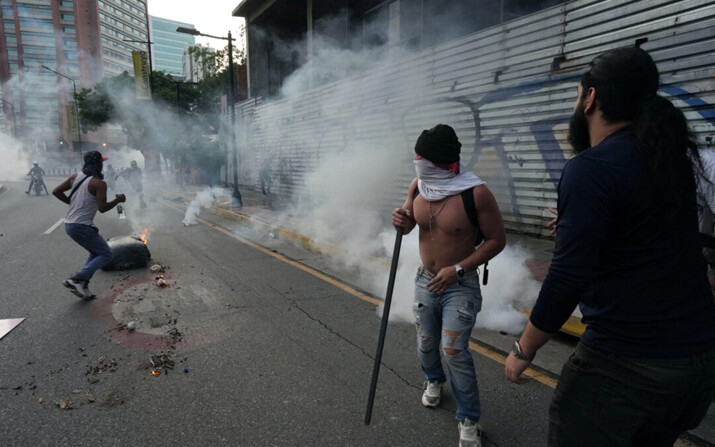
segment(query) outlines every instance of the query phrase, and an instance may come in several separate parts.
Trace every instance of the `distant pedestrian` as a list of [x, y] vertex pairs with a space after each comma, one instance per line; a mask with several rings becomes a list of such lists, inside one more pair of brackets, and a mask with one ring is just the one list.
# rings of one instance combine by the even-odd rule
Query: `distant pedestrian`
[[113, 168], [112, 164], [107, 164], [103, 172], [105, 180], [107, 184], [107, 191], [114, 191], [116, 182], [117, 173], [115, 169]]
[[564, 366], [549, 411], [548, 445], [583, 447], [625, 446], [672, 447], [680, 434], [699, 425], [712, 401], [715, 390], [715, 302], [707, 280], [697, 228], [696, 184], [691, 158], [698, 153], [690, 146], [686, 118], [671, 102], [657, 94], [659, 75], [655, 64], [647, 52], [635, 47], [611, 50], [595, 58], [580, 79], [574, 113], [570, 123], [569, 140], [577, 155], [566, 163], [559, 182], [555, 249], [550, 267], [525, 329], [506, 360], [505, 373], [509, 381], [521, 384], [527, 381], [522, 375], [538, 351], [579, 306], [587, 327], [573, 354]]
[[146, 208], [147, 206], [144, 200], [142, 178], [143, 177], [141, 168], [139, 168], [136, 160], [131, 160], [129, 168], [122, 169], [117, 175], [117, 179], [120, 177], [124, 178], [125, 182], [136, 192], [139, 198], [141, 208]]
[[[473, 359], [469, 351], [469, 340], [482, 304], [478, 267], [497, 255], [505, 247], [505, 233], [501, 213], [491, 192], [482, 181], [459, 162], [461, 145], [454, 130], [449, 126], [441, 124], [422, 132], [415, 146], [416, 157], [414, 161], [417, 177], [410, 183], [405, 204], [392, 212], [392, 224], [407, 234], [419, 225], [419, 250], [422, 263], [415, 280], [415, 296], [413, 308], [417, 331], [417, 351], [420, 364], [426, 379], [421, 400], [424, 407], [436, 407], [440, 404], [442, 388], [447, 379], [442, 364], [442, 352], [449, 372], [452, 392], [457, 403], [456, 417], [460, 434], [459, 447], [480, 447], [482, 439], [480, 421], [481, 403]], [[480, 233], [485, 241], [475, 249], [474, 243]], [[466, 204], [471, 201], [471, 211]]]
[[[84, 165], [80, 173], [72, 175], [53, 190], [53, 195], [65, 203], [70, 204], [65, 221], [66, 232], [72, 239], [90, 253], [89, 257], [82, 268], [71, 277], [63, 281], [63, 285], [78, 297], [87, 300], [94, 298], [88, 287], [89, 282], [96, 271], [112, 259], [112, 253], [110, 248], [95, 226], [93, 220], [97, 211], [104, 213], [115, 207], [118, 203], [125, 202], [125, 194], [117, 194], [114, 200], [107, 202], [107, 185], [103, 180], [102, 169], [103, 161], [107, 159], [97, 151], [91, 151], [84, 154]], [[71, 190], [69, 197], [64, 193]]]
[[259, 178], [261, 189], [263, 195], [271, 195], [271, 186], [272, 182], [271, 175], [271, 163], [270, 158], [265, 158], [261, 168], [259, 172]]
[[179, 154], [174, 161], [174, 169], [176, 182], [182, 192], [185, 190], [184, 182], [185, 184], [185, 170], [186, 170], [185, 166], [186, 162], [185, 161], [185, 157], [183, 154]]

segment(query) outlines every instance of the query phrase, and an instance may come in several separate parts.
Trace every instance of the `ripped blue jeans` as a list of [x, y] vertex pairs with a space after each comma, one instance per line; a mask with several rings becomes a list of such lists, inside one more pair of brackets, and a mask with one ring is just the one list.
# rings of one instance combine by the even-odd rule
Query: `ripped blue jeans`
[[477, 314], [481, 309], [482, 299], [479, 283], [479, 276], [475, 274], [461, 279], [441, 295], [429, 292], [426, 286], [430, 279], [423, 274], [418, 274], [415, 281], [415, 298], [413, 309], [417, 332], [417, 352], [421, 367], [428, 381], [446, 382], [446, 378], [442, 365], [441, 352], [446, 350], [444, 357], [450, 377], [451, 387], [457, 406], [456, 418], [462, 422], [466, 418], [476, 422], [480, 420], [481, 408], [479, 392], [474, 364], [468, 345], [472, 329], [475, 324]]

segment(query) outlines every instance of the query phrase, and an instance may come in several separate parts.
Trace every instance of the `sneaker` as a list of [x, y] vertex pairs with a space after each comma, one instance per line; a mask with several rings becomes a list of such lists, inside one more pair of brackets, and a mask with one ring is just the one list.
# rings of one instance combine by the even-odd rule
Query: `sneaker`
[[85, 296], [84, 297], [85, 300], [91, 300], [97, 297], [96, 296], [96, 295], [91, 292], [90, 291], [88, 287], [89, 281], [83, 281], [83, 292]]
[[72, 278], [64, 280], [62, 284], [72, 292], [75, 295], [83, 299], [91, 299], [91, 294], [88, 289], [88, 281], [77, 280]]
[[480, 424], [467, 419], [463, 422], [459, 422], [458, 426], [460, 434], [459, 447], [482, 447], [482, 430]]
[[437, 407], [440, 403], [440, 397], [443, 384], [436, 381], [430, 382], [426, 381], [423, 387], [422, 404], [426, 407], [432, 408]]

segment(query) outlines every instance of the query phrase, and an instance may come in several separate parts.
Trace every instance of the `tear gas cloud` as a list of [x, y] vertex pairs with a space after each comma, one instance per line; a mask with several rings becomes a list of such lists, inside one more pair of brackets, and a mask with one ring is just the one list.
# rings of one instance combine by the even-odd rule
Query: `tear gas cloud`
[[[389, 274], [389, 257], [392, 253], [395, 232], [390, 222], [390, 211], [375, 205], [390, 191], [395, 189], [399, 174], [412, 171], [413, 146], [420, 132], [406, 136], [394, 126], [368, 127], [370, 120], [356, 112], [352, 117], [340, 114], [368, 83], [381, 83], [390, 96], [409, 99], [391, 106], [386, 99], [386, 117], [404, 117], [430, 87], [430, 73], [413, 71], [394, 81], [394, 58], [416, 57], [398, 47], [369, 48], [359, 52], [333, 46], [331, 39], [315, 37], [313, 58], [285, 81], [280, 96], [285, 100], [299, 102], [311, 85], [347, 78], [342, 82], [330, 85], [331, 99], [320, 104], [320, 116], [341, 118], [333, 126], [354, 128], [356, 135], [370, 135], [369, 141], [357, 138], [327, 155], [323, 151], [316, 170], [306, 176], [296, 196], [295, 206], [288, 210], [280, 223], [311, 238], [323, 252], [330, 254], [337, 265], [353, 272], [359, 272], [360, 286], [380, 297], [384, 296]], [[523, 329], [527, 316], [520, 310], [530, 307], [538, 294], [539, 286], [524, 263], [531, 256], [524, 247], [510, 245], [489, 263], [490, 280], [488, 285], [482, 287], [483, 307], [476, 326], [516, 333]], [[412, 307], [415, 272], [420, 263], [418, 250], [417, 229], [404, 237], [390, 315], [391, 320], [413, 322]], [[430, 128], [439, 123], [449, 124], [454, 118], [454, 111], [446, 110], [439, 114], [418, 118], [421, 129]], [[458, 135], [463, 143], [463, 156], [473, 138], [474, 133]], [[286, 47], [286, 55], [305, 48], [305, 44], [290, 47], [276, 41], [274, 47]], [[488, 185], [497, 196], [501, 173], [489, 173], [497, 178]], [[276, 135], [270, 135], [271, 129], [263, 129], [268, 135], [265, 141], [280, 141], [280, 129], [273, 129]], [[320, 151], [315, 142], [296, 142], [314, 153]], [[406, 197], [408, 187], [404, 184], [404, 197], [391, 207], [400, 207]]]
[[0, 133], [0, 160], [3, 160], [0, 164], [0, 181], [8, 181], [23, 180], [28, 177], [25, 176], [32, 166], [27, 154], [24, 153], [21, 142], [6, 134]]
[[224, 188], [216, 187], [204, 189], [197, 194], [187, 207], [184, 218], [182, 222], [185, 226], [196, 225], [198, 221], [197, 217], [202, 208], [207, 208], [220, 202], [230, 202], [232, 198], [232, 191]]

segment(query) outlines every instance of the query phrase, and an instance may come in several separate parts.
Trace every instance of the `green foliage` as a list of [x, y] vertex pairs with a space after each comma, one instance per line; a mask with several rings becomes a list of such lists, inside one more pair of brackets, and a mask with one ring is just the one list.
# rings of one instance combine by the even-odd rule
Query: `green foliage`
[[121, 125], [126, 136], [128, 145], [145, 152], [145, 157], [156, 156], [157, 151], [162, 153], [166, 159], [176, 160], [181, 157], [191, 164], [208, 172], [216, 172], [224, 162], [225, 156], [218, 143], [210, 140], [209, 135], [218, 131], [220, 119], [220, 97], [228, 80], [225, 70], [208, 77], [198, 84], [174, 80], [168, 73], [154, 71], [151, 76], [152, 101], [136, 99], [134, 77], [127, 72], [103, 80], [90, 89], [83, 89], [77, 95], [83, 131], [93, 131], [107, 123]]

